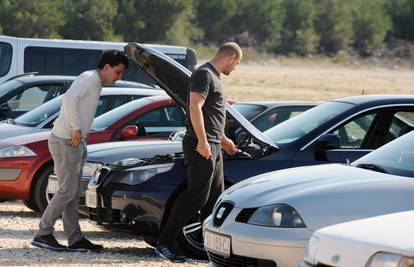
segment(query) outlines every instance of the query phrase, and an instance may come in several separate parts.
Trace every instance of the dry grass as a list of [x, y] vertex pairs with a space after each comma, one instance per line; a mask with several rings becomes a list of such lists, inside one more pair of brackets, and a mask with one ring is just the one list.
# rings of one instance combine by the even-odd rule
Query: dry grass
[[359, 95], [364, 91], [365, 94], [410, 94], [414, 93], [414, 70], [409, 68], [401, 69], [389, 69], [381, 67], [369, 67], [364, 65], [358, 67], [346, 66], [330, 63], [326, 63], [307, 61], [294, 61], [282, 62], [268, 61], [260, 63], [242, 63], [229, 77], [223, 77], [227, 98], [241, 101], [242, 100], [312, 100], [325, 101], [347, 96]]

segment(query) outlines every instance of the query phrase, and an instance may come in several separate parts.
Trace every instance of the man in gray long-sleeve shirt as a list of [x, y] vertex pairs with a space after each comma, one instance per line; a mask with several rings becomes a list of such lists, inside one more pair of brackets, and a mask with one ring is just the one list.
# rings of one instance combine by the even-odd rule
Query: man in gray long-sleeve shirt
[[[58, 178], [59, 189], [47, 207], [40, 221], [38, 235], [32, 240], [32, 245], [56, 251], [101, 251], [104, 247], [92, 243], [83, 236], [79, 224], [79, 212], [80, 182], [84, 163], [87, 155], [86, 144], [87, 136], [94, 118], [103, 83], [112, 84], [121, 78], [123, 73], [128, 66], [128, 59], [117, 50], [108, 50], [102, 54], [96, 70], [85, 71], [75, 80], [63, 97], [60, 115], [55, 122], [48, 143], [51, 154], [54, 161], [55, 171]], [[68, 239], [68, 247], [59, 244], [53, 235], [55, 222], [61, 215], [65, 233]]]

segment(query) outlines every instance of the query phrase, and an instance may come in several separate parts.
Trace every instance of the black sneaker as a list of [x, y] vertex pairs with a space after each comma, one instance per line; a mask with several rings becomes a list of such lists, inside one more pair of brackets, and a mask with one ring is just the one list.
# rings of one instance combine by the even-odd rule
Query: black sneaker
[[37, 236], [32, 240], [31, 244], [36, 247], [48, 249], [54, 251], [66, 251], [67, 249], [67, 247], [58, 243], [54, 236], [52, 234], [48, 234], [50, 235]]
[[85, 238], [83, 237], [82, 239], [73, 244], [68, 247], [68, 251], [73, 252], [85, 252], [89, 251], [94, 252], [100, 252], [103, 250], [103, 246], [101, 245], [94, 244]]
[[181, 255], [178, 255], [171, 250], [171, 249], [166, 246], [165, 246], [160, 245], [155, 248], [155, 253], [159, 256], [172, 262], [177, 263], [181, 263], [186, 262], [186, 257]]

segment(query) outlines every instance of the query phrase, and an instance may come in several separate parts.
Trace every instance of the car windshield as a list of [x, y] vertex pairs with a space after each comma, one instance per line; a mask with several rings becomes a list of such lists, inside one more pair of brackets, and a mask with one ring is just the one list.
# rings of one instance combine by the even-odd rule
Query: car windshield
[[0, 97], [1, 97], [12, 91], [23, 84], [23, 83], [19, 81], [16, 79], [11, 79], [13, 80], [6, 81], [0, 84]]
[[60, 108], [62, 101], [62, 96], [53, 99], [28, 112], [18, 117], [14, 120], [15, 124], [20, 125], [31, 127], [35, 127], [42, 123], [55, 114], [60, 110]]
[[279, 124], [271, 128], [264, 132], [264, 134], [279, 146], [282, 146], [293, 142], [301, 138], [310, 132], [328, 121], [344, 111], [348, 110], [354, 106], [354, 104], [342, 102], [333, 101], [320, 105], [309, 110], [293, 118]]
[[91, 128], [93, 131], [97, 131], [104, 130], [110, 127], [110, 126], [118, 121], [127, 115], [136, 110], [139, 109], [148, 104], [152, 102], [151, 101], [146, 99], [147, 98], [140, 98], [142, 99], [135, 100], [123, 105], [116, 108], [97, 117], [94, 120]]
[[266, 107], [262, 105], [255, 104], [237, 103], [233, 105], [234, 108], [248, 120], [250, 121], [251, 119], [255, 117], [260, 113], [266, 109]]
[[357, 160], [352, 163], [352, 166], [364, 168], [368, 168], [374, 170], [383, 170], [388, 173], [398, 175], [410, 177], [414, 177], [414, 131], [413, 131], [387, 144], [380, 148]]

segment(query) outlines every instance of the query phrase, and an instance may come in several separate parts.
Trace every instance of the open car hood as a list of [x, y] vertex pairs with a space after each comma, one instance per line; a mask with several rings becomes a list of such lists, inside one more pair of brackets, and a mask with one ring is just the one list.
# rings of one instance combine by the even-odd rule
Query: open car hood
[[[124, 49], [127, 55], [158, 83], [159, 86], [163, 89], [179, 104], [184, 108], [187, 106], [187, 94], [189, 79], [191, 76], [191, 71], [190, 71], [169, 57], [160, 52], [150, 48], [148, 46], [135, 43], [130, 43], [124, 47]], [[226, 122], [226, 127], [229, 123], [229, 120], [235, 122], [247, 132], [256, 140], [264, 145], [275, 148], [279, 148], [272, 141], [258, 130], [236, 110], [227, 103], [226, 106], [227, 113]]]

